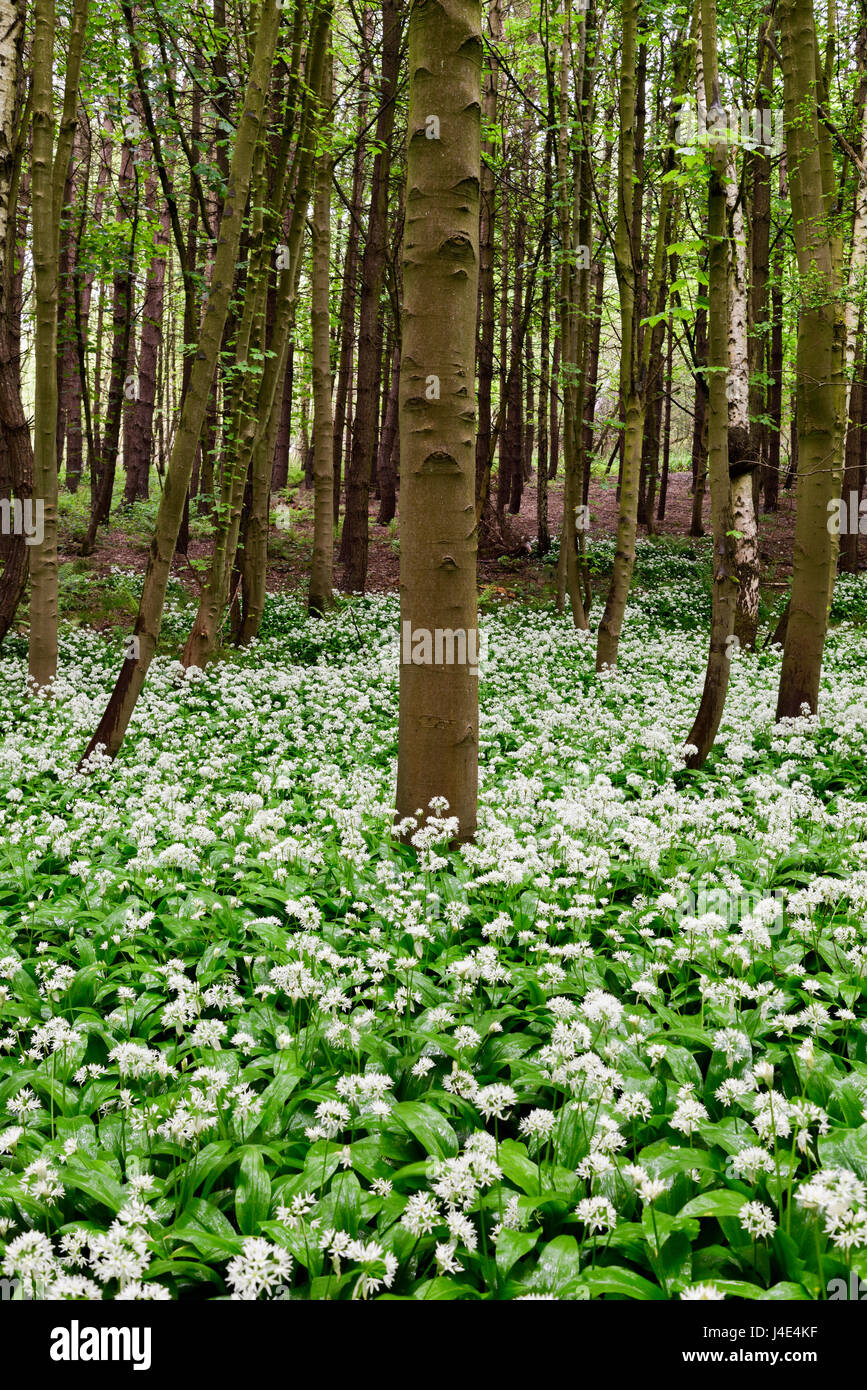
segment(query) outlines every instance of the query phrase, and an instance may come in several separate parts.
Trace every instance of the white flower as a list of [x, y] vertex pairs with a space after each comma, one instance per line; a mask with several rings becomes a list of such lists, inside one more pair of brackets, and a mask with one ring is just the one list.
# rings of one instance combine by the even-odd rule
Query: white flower
[[494, 1118], [501, 1120], [506, 1118], [510, 1109], [517, 1102], [517, 1094], [511, 1086], [503, 1083], [494, 1083], [478, 1089], [474, 1098], [474, 1103], [487, 1120]]
[[519, 1131], [529, 1139], [538, 1143], [542, 1143], [550, 1137], [556, 1125], [556, 1115], [551, 1111], [537, 1108], [530, 1111], [520, 1122]]
[[777, 1225], [772, 1210], [767, 1206], [758, 1201], [749, 1201], [740, 1208], [739, 1217], [741, 1224], [745, 1230], [753, 1239], [764, 1238], [772, 1235]]
[[616, 1212], [610, 1201], [603, 1197], [598, 1196], [584, 1199], [578, 1203], [575, 1213], [587, 1226], [592, 1233], [603, 1232], [613, 1227], [616, 1223]]
[[435, 1228], [442, 1220], [436, 1200], [428, 1193], [415, 1193], [408, 1198], [406, 1207], [401, 1217], [401, 1224], [407, 1228], [411, 1234], [417, 1237], [427, 1234]]
[[291, 1275], [293, 1260], [288, 1251], [271, 1243], [266, 1238], [249, 1236], [244, 1239], [242, 1253], [232, 1258], [227, 1266], [226, 1279], [232, 1291], [231, 1297], [235, 1300], [251, 1301], [259, 1298], [263, 1293], [270, 1295], [277, 1286], [287, 1284]]

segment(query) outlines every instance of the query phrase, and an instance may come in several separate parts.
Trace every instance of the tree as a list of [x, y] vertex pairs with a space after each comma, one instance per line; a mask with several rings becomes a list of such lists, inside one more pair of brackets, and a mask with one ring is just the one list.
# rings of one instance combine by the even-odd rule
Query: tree
[[[324, 124], [320, 134], [322, 151], [317, 159], [312, 232], [312, 292], [311, 315], [314, 410], [314, 536], [308, 603], [311, 614], [324, 615], [333, 606], [333, 561], [334, 543], [333, 434], [330, 318], [331, 187], [333, 168], [330, 124]], [[333, 81], [330, 58], [322, 97], [324, 110], [330, 110]]]
[[729, 467], [729, 410], [726, 387], [730, 368], [729, 345], [729, 285], [726, 175], [728, 158], [727, 119], [721, 103], [718, 67], [716, 0], [701, 0], [701, 43], [708, 125], [711, 142], [708, 193], [708, 401], [708, 465], [713, 533], [713, 578], [710, 646], [702, 695], [697, 716], [685, 743], [694, 750], [687, 757], [687, 766], [701, 767], [715, 739], [723, 711], [729, 678], [737, 599], [736, 562], [733, 541], [732, 494]]
[[41, 534], [31, 553], [29, 676], [36, 688], [48, 687], [56, 676], [58, 643], [58, 577], [57, 532], [58, 483], [57, 454], [57, 353], [59, 245], [63, 196], [76, 125], [76, 107], [89, 0], [75, 0], [69, 34], [63, 104], [56, 145], [53, 78], [56, 19], [54, 0], [35, 0], [33, 53], [32, 209], [34, 282], [36, 306], [35, 347], [35, 410], [33, 464], [33, 499]]
[[377, 328], [381, 315], [380, 299], [387, 251], [388, 177], [393, 129], [400, 43], [400, 13], [396, 0], [383, 0], [382, 14], [383, 51], [379, 109], [376, 126], [369, 213], [361, 265], [361, 297], [356, 380], [356, 405], [349, 470], [346, 482], [346, 504], [340, 556], [344, 566], [344, 588], [351, 592], [365, 590], [368, 555], [368, 502], [376, 443], [378, 350]]
[[85, 758], [101, 745], [112, 758], [119, 749], [156, 650], [169, 575], [226, 320], [234, 278], [242, 223], [279, 29], [280, 13], [275, 0], [263, 0], [244, 100], [239, 118], [221, 217], [210, 292], [159, 507], [133, 635], [108, 705], [84, 753]]
[[402, 538], [400, 559], [401, 641], [397, 807], [400, 817], [427, 816], [432, 798], [444, 797], [458, 823], [457, 839], [471, 838], [476, 826], [478, 738], [478, 640], [475, 570], [475, 351], [479, 270], [481, 39], [481, 0], [413, 0], [409, 26], [409, 92], [400, 405]]
[[829, 133], [817, 110], [827, 100], [811, 0], [783, 0], [781, 8], [786, 153], [797, 259], [799, 311], [796, 376], [798, 463], [794, 568], [776, 717], [799, 716], [804, 705], [816, 712], [836, 553], [828, 523], [830, 505], [840, 496], [845, 413], [845, 321], [839, 294], [841, 241], [831, 218], [837, 191]]
[[[22, 503], [32, 499], [32, 443], [22, 400], [20, 360], [21, 278], [16, 271], [16, 248], [20, 176], [26, 130], [22, 115], [24, 81], [22, 55], [25, 27], [24, 0], [2, 0], [0, 7], [0, 486], [4, 495], [16, 497]], [[0, 641], [4, 637], [13, 620], [28, 579], [29, 548], [22, 530], [2, 538], [3, 575], [0, 579]]]
[[619, 111], [620, 121], [616, 234], [614, 246], [616, 274], [619, 289], [621, 334], [620, 359], [620, 396], [624, 418], [623, 447], [616, 548], [613, 572], [597, 640], [597, 669], [616, 664], [620, 635], [634, 563], [641, 449], [644, 425], [644, 408], [639, 379], [639, 344], [635, 314], [637, 248], [634, 244], [633, 203], [633, 175], [635, 154], [636, 46], [640, 0], [622, 0], [622, 25]]

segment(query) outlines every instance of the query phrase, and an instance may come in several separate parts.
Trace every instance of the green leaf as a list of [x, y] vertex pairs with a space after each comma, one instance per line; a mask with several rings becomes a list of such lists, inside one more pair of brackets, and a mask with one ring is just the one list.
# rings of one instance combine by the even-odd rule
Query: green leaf
[[790, 1282], [780, 1282], [768, 1289], [759, 1292], [758, 1297], [761, 1301], [774, 1301], [809, 1300], [810, 1296], [801, 1284]]
[[249, 1147], [243, 1149], [235, 1198], [235, 1209], [241, 1234], [250, 1235], [255, 1233], [260, 1223], [267, 1218], [270, 1206], [271, 1184], [261, 1151], [257, 1148]]
[[746, 1195], [732, 1189], [716, 1189], [698, 1195], [684, 1205], [679, 1212], [679, 1217], [705, 1217], [736, 1216], [748, 1199]]
[[[471, 1285], [458, 1282], [445, 1276], [440, 1276], [423, 1283], [415, 1288], [412, 1295], [412, 1300], [431, 1301], [478, 1299], [479, 1295]], [[381, 1296], [375, 1301], [394, 1301], [394, 1296]]]
[[538, 1166], [530, 1159], [526, 1146], [514, 1140], [509, 1139], [500, 1143], [498, 1159], [500, 1167], [507, 1178], [528, 1194], [534, 1196], [538, 1195], [539, 1184]]
[[418, 1101], [397, 1103], [392, 1109], [392, 1114], [422, 1145], [428, 1154], [439, 1159], [454, 1157], [458, 1152], [458, 1140], [451, 1126], [443, 1115], [431, 1105]]
[[63, 1186], [82, 1191], [104, 1206], [117, 1213], [125, 1203], [126, 1195], [114, 1172], [105, 1161], [76, 1152], [69, 1159], [63, 1170]]
[[500, 1231], [496, 1245], [496, 1265], [502, 1275], [506, 1276], [516, 1262], [534, 1248], [540, 1232], [518, 1231], [505, 1228]]
[[572, 1235], [561, 1235], [546, 1244], [540, 1253], [539, 1261], [533, 1280], [534, 1287], [543, 1288], [546, 1292], [558, 1293], [578, 1278], [581, 1272], [581, 1256], [578, 1244]]
[[660, 1287], [635, 1272], [619, 1266], [608, 1266], [585, 1272], [582, 1276], [582, 1281], [589, 1289], [592, 1295], [613, 1294], [624, 1298], [645, 1301], [665, 1300], [665, 1293]]

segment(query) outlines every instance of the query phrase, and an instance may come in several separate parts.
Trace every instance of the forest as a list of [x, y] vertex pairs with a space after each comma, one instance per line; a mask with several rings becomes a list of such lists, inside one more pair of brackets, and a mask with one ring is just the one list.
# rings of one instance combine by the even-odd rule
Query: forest
[[0, 1298], [7, 1301], [587, 1301], [769, 1304], [859, 1299], [867, 1282], [867, 570], [867, 10], [861, 0], [91, 0], [0, 0]]

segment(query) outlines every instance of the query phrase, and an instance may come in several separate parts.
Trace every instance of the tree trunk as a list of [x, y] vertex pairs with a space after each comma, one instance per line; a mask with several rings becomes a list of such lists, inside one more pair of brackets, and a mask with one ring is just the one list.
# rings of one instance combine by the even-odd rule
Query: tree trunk
[[[472, 838], [476, 824], [478, 744], [478, 644], [476, 591], [475, 462], [475, 356], [478, 297], [481, 110], [481, 16], [479, 0], [453, 0], [448, 4], [414, 4], [410, 14], [408, 144], [400, 412], [402, 540], [400, 558], [401, 626], [400, 698], [397, 806], [399, 816], [426, 819], [434, 798], [444, 798], [457, 822], [456, 840]], [[439, 138], [428, 138], [430, 114], [437, 116]]]
[[171, 564], [221, 344], [233, 283], [242, 223], [280, 22], [276, 0], [263, 0], [243, 107], [240, 112], [220, 225], [211, 287], [157, 515], [133, 639], [104, 714], [85, 751], [85, 757], [101, 745], [112, 758], [120, 746], [157, 645]]
[[32, 60], [32, 179], [33, 270], [35, 291], [35, 411], [33, 471], [33, 503], [40, 535], [31, 552], [29, 678], [38, 689], [48, 686], [56, 677], [58, 641], [57, 464], [57, 378], [56, 374], [59, 234], [63, 195], [76, 121], [76, 109], [88, 0], [75, 0], [69, 35], [63, 108], [56, 149], [54, 145], [53, 74], [56, 18], [54, 0], [35, 0]]
[[378, 458], [378, 475], [380, 487], [380, 508], [377, 520], [378, 525], [388, 525], [396, 514], [396, 448], [399, 418], [400, 352], [399, 338], [394, 344], [390, 368], [390, 375], [385, 416], [381, 437]]
[[696, 315], [695, 342], [694, 405], [692, 457], [693, 498], [690, 531], [692, 537], [704, 536], [703, 507], [706, 487], [708, 450], [707, 446], [708, 426], [708, 384], [704, 374], [708, 362], [707, 311], [702, 305]]
[[370, 484], [376, 448], [378, 394], [376, 384], [379, 365], [377, 326], [380, 321], [380, 301], [387, 246], [388, 183], [395, 112], [401, 26], [397, 0], [382, 0], [383, 50], [379, 109], [376, 126], [376, 150], [371, 179], [371, 195], [366, 238], [361, 268], [361, 298], [357, 360], [355, 413], [340, 556], [344, 568], [343, 587], [347, 592], [363, 592], [366, 586], [369, 536], [368, 513]]
[[78, 241], [75, 216], [79, 203], [86, 194], [86, 173], [82, 159], [82, 125], [77, 122], [71, 159], [64, 188], [63, 207], [68, 210], [68, 218], [61, 225], [61, 245], [59, 258], [57, 379], [58, 383], [57, 448], [57, 467], [60, 472], [68, 437], [67, 481], [70, 475], [69, 457], [72, 457], [72, 477], [76, 486], [81, 469], [81, 407], [79, 385], [75, 306]]
[[824, 95], [812, 0], [782, 0], [786, 153], [798, 266], [800, 307], [796, 372], [798, 453], [797, 500], [792, 589], [777, 708], [777, 718], [798, 716], [805, 705], [815, 714], [836, 556], [829, 527], [830, 508], [840, 496], [845, 408], [845, 319], [839, 300], [841, 247], [838, 234], [828, 221], [837, 195], [828, 132], [818, 118], [816, 107]]
[[132, 330], [135, 258], [138, 212], [138, 181], [131, 144], [124, 142], [118, 184], [117, 221], [119, 225], [130, 223], [128, 246], [125, 257], [117, 259], [113, 281], [112, 334], [113, 338], [107, 407], [102, 438], [99, 485], [82, 551], [86, 555], [93, 551], [99, 525], [109, 519], [115, 479], [124, 401], [131, 399], [127, 393], [135, 389], [135, 382], [130, 383], [128, 373], [130, 342]]
[[265, 605], [266, 593], [271, 465], [279, 422], [277, 383], [283, 381], [289, 340], [292, 335], [303, 256], [303, 237], [312, 190], [317, 133], [323, 110], [322, 91], [333, 4], [328, 0], [317, 9], [308, 48], [305, 78], [306, 95], [303, 120], [296, 156], [297, 170], [287, 269], [282, 272], [276, 302], [274, 329], [256, 408], [259, 422], [250, 460], [250, 489], [241, 562], [243, 585], [241, 624], [236, 631], [236, 640], [243, 646], [257, 637]]
[[663, 521], [665, 516], [669, 475], [671, 440], [671, 416], [673, 373], [673, 355], [674, 339], [673, 326], [669, 323], [667, 331], [666, 365], [665, 376], [665, 396], [663, 430], [663, 454], [657, 515], [657, 522]]
[[553, 128], [546, 135], [543, 196], [541, 320], [537, 436], [537, 548], [540, 556], [547, 555], [551, 544], [548, 516], [549, 420], [552, 393], [550, 371], [551, 289], [551, 255], [553, 176]]
[[271, 485], [272, 492], [279, 492], [287, 486], [289, 457], [291, 442], [292, 402], [293, 398], [295, 345], [293, 336], [289, 344], [287, 366], [284, 378], [280, 420], [274, 458]]
[[619, 111], [620, 131], [615, 262], [620, 301], [621, 339], [620, 391], [624, 413], [623, 462], [614, 566], [605, 607], [598, 631], [596, 662], [597, 670], [616, 665], [620, 634], [633, 572], [637, 523], [638, 490], [644, 414], [638, 378], [638, 346], [635, 319], [635, 250], [632, 245], [631, 226], [633, 194], [636, 88], [636, 41], [639, 6], [638, 0], [622, 0], [621, 70]]
[[[18, 231], [18, 207], [23, 144], [19, 125], [24, 84], [22, 57], [25, 27], [25, 0], [2, 0], [0, 7], [0, 497], [25, 502], [32, 499], [32, 446], [29, 426], [22, 403], [20, 361], [20, 329], [22, 298], [22, 269], [16, 269], [15, 247]], [[16, 528], [2, 538], [3, 573], [0, 577], [0, 643], [14, 620], [27, 583], [30, 548], [22, 528]]]
[[[488, 463], [491, 451], [493, 359], [495, 326], [494, 251], [494, 233], [496, 216], [496, 182], [494, 168], [497, 152], [493, 134], [497, 118], [499, 71], [495, 56], [488, 48], [483, 94], [483, 126], [488, 135], [482, 148], [480, 219], [479, 307], [477, 355], [478, 377], [478, 424], [476, 436], [476, 499], [488, 485]], [[503, 23], [502, 0], [490, 0], [487, 16], [491, 45], [503, 41]]]
[[732, 500], [728, 457], [729, 419], [726, 384], [729, 371], [729, 287], [726, 186], [727, 147], [725, 131], [728, 122], [721, 105], [717, 60], [717, 24], [715, 0], [701, 0], [701, 44], [708, 127], [711, 134], [708, 203], [708, 293], [709, 309], [708, 358], [709, 380], [708, 419], [708, 463], [713, 531], [713, 583], [710, 646], [703, 691], [696, 719], [687, 738], [687, 767], [702, 767], [714, 742], [723, 711], [729, 680], [737, 596], [735, 555], [732, 540]]
[[[330, 225], [333, 158], [330, 146], [330, 128], [325, 128], [322, 138], [324, 148], [317, 160], [312, 232], [312, 300], [311, 311], [314, 414], [314, 525], [313, 552], [308, 599], [309, 612], [322, 616], [333, 606], [333, 567], [334, 533], [332, 388], [331, 381], [330, 289], [329, 284], [331, 234]], [[331, 58], [328, 58], [323, 93], [323, 108], [330, 108], [332, 87]]]
[[767, 405], [769, 420], [767, 460], [764, 488], [764, 510], [769, 513], [777, 511], [779, 494], [782, 418], [783, 342], [782, 254], [779, 250], [774, 259], [773, 279], [771, 289], [771, 334], [769, 356], [769, 375]]
[[362, 214], [361, 207], [364, 184], [364, 160], [367, 144], [365, 135], [371, 71], [370, 64], [370, 49], [373, 21], [373, 9], [363, 8], [361, 15], [363, 58], [360, 79], [357, 137], [354, 148], [352, 186], [339, 316], [340, 344], [334, 410], [333, 468], [334, 478], [334, 516], [336, 522], [340, 513], [342, 466], [346, 431], [347, 409], [353, 367], [358, 275], [358, 252]]
[[727, 200], [730, 233], [729, 258], [728, 338], [729, 342], [728, 373], [729, 434], [728, 456], [733, 524], [732, 540], [738, 587], [734, 634], [743, 648], [754, 649], [757, 633], [759, 605], [759, 570], [758, 539], [754, 501], [754, 476], [759, 463], [758, 439], [750, 424], [750, 373], [746, 238], [736, 160], [733, 156], [730, 161]]
[[[158, 228], [154, 241], [154, 255], [149, 268], [142, 306], [141, 344], [137, 380], [138, 392], [134, 407], [124, 502], [130, 504], [137, 498], [148, 497], [148, 481], [153, 445], [153, 422], [156, 394], [156, 368], [162, 332], [166, 259], [170, 231], [168, 212], [164, 205], [160, 209]], [[151, 174], [146, 191], [146, 205], [153, 214], [156, 200], [156, 178]]]

